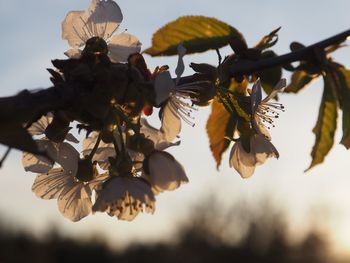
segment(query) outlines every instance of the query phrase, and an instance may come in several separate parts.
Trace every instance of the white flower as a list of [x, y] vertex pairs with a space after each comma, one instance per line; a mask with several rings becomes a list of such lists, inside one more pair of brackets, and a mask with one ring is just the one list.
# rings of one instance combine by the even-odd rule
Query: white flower
[[182, 166], [172, 155], [164, 151], [166, 148], [180, 144], [180, 141], [173, 143], [166, 140], [165, 133], [163, 129], [158, 130], [153, 127], [148, 123], [146, 119], [142, 118], [140, 122], [141, 126], [140, 132], [144, 134], [146, 138], [147, 138], [153, 141], [155, 150], [148, 155], [143, 162], [143, 170], [142, 177], [149, 181], [152, 187], [152, 191], [156, 194], [165, 191], [171, 191], [176, 189], [183, 184], [188, 182], [188, 179]]
[[178, 48], [178, 63], [175, 72], [177, 76], [175, 83], [168, 71], [161, 72], [156, 78], [154, 84], [156, 97], [155, 100], [157, 106], [165, 103], [161, 110], [162, 130], [166, 140], [171, 141], [181, 132], [181, 119], [193, 126], [195, 126], [190, 115], [195, 108], [189, 103], [183, 100], [190, 99], [194, 100], [194, 97], [199, 95], [198, 91], [202, 89], [198, 84], [201, 82], [188, 84], [179, 85], [180, 78], [184, 71], [184, 66], [183, 57], [186, 52], [185, 46], [179, 45]]
[[286, 86], [286, 79], [281, 79], [276, 85], [271, 93], [262, 100], [262, 89], [260, 79], [258, 79], [253, 86], [251, 96], [252, 125], [256, 132], [264, 135], [268, 138], [271, 139], [270, 135], [266, 129], [269, 125], [274, 127], [273, 123], [273, 119], [279, 117], [278, 111], [284, 111], [284, 107], [282, 104], [275, 102], [268, 102], [272, 99], [280, 92], [282, 92]]
[[163, 122], [161, 127], [160, 130], [157, 129], [151, 126], [145, 118], [141, 118], [140, 123], [141, 124], [140, 133], [144, 134], [145, 137], [153, 141], [155, 150], [163, 150], [171, 146], [179, 145], [180, 141], [174, 143], [170, 142], [175, 138], [177, 134], [170, 132], [167, 131], [166, 127], [163, 126], [167, 124]]
[[164, 191], [170, 191], [174, 190], [178, 188], [183, 184], [189, 181], [185, 173], [183, 166], [170, 154], [166, 152], [162, 151], [153, 151], [147, 158], [144, 162], [143, 171], [144, 169], [143, 177], [147, 178], [151, 184], [152, 190], [156, 195]]
[[286, 79], [281, 79], [270, 94], [266, 98], [262, 100], [262, 88], [259, 78], [253, 86], [251, 96], [251, 104], [252, 120], [251, 122], [254, 134], [247, 137], [241, 138], [233, 145], [230, 154], [229, 162], [230, 166], [235, 168], [243, 178], [249, 178], [254, 172], [256, 166], [264, 163], [268, 158], [273, 157], [278, 158], [279, 154], [277, 150], [270, 141], [271, 137], [265, 126], [273, 125], [273, 118], [277, 118], [279, 115], [277, 110], [283, 110], [284, 108], [282, 104], [274, 102], [269, 102], [269, 100], [275, 97], [277, 93], [282, 92], [286, 84]]
[[117, 176], [112, 178], [104, 184], [102, 189], [97, 191], [97, 198], [95, 203], [93, 206], [93, 212], [107, 212], [111, 216], [115, 216], [119, 219], [124, 220], [131, 221], [141, 212], [153, 213], [155, 209], [155, 198], [148, 184], [139, 178], [130, 176]]
[[73, 11], [69, 12], [62, 23], [62, 38], [67, 40], [72, 49], [67, 51], [65, 54], [71, 58], [79, 58], [81, 52], [78, 48], [84, 46], [87, 40], [93, 37], [98, 37], [103, 39], [108, 43], [109, 57], [114, 62], [126, 62], [129, 55], [133, 53], [140, 52], [141, 44], [138, 39], [134, 36], [125, 32], [116, 35], [112, 35], [118, 28], [123, 19], [123, 16], [119, 6], [113, 0], [92, 0], [87, 11]]
[[[116, 151], [114, 147], [113, 143], [105, 143], [101, 140], [95, 152], [95, 153], [92, 157], [92, 161], [96, 161], [103, 170], [108, 170], [110, 166], [109, 158], [116, 158]], [[142, 163], [144, 156], [142, 153], [134, 151], [126, 147], [126, 150], [130, 157], [133, 163], [133, 167], [132, 172], [136, 174], [136, 173], [140, 171], [142, 167]], [[86, 156], [90, 154], [95, 146], [98, 136], [98, 132], [92, 132], [88, 137], [84, 139], [83, 144], [83, 155]]]
[[275, 147], [273, 145], [264, 135], [260, 134], [255, 134], [249, 138], [249, 144], [250, 150], [249, 152], [244, 149], [243, 145], [241, 140], [237, 141], [233, 146], [230, 153], [229, 161], [230, 167], [234, 167], [241, 176], [243, 178], [247, 178], [251, 176], [254, 172], [257, 165], [261, 165], [265, 162], [267, 158], [273, 157], [278, 158], [279, 154]]
[[57, 161], [62, 167], [58, 168], [54, 168], [44, 174], [39, 174], [36, 178], [32, 187], [32, 191], [39, 197], [43, 199], [57, 199], [59, 211], [67, 218], [75, 222], [85, 217], [91, 213], [92, 205], [91, 197], [93, 189], [97, 188], [108, 177], [104, 176], [98, 176], [87, 182], [79, 181], [76, 177], [78, 170], [79, 153], [72, 147], [71, 148], [67, 148], [64, 155], [60, 151], [62, 161]]
[[[59, 163], [65, 162], [62, 156], [66, 155], [65, 151], [71, 147], [68, 143], [56, 143], [51, 141], [45, 137], [35, 140], [38, 146], [39, 150], [46, 152], [51, 159], [51, 160], [41, 155], [34, 154], [26, 152], [23, 153], [22, 163], [24, 167], [25, 171], [28, 171], [36, 173], [45, 173], [49, 171], [53, 166], [55, 161]], [[50, 113], [45, 116], [42, 116], [38, 121], [34, 123], [28, 128], [28, 132], [33, 136], [45, 135], [45, 131], [47, 127], [52, 121], [52, 116]], [[78, 141], [72, 134], [68, 133], [65, 140], [77, 143]]]

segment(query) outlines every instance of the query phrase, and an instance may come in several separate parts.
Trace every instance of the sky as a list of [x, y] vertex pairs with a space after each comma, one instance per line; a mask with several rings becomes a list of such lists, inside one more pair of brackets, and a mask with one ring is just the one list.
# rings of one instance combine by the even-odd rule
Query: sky
[[[157, 198], [157, 207], [154, 215], [141, 215], [131, 223], [119, 221], [102, 214], [91, 216], [77, 223], [72, 223], [61, 216], [54, 201], [46, 201], [39, 199], [30, 191], [35, 175], [24, 171], [21, 165], [21, 153], [13, 151], [0, 172], [0, 212], [13, 228], [24, 228], [38, 235], [46, 232], [54, 226], [63, 234], [80, 238], [96, 235], [106, 238], [111, 246], [117, 249], [135, 241], [151, 242], [160, 239], [170, 239], [176, 229], [176, 223], [192, 213], [191, 206], [215, 194], [224, 207], [239, 201], [255, 206], [266, 196], [285, 211], [290, 221], [290, 232], [297, 236], [311, 226], [330, 229], [336, 252], [350, 254], [350, 214], [348, 203], [350, 199], [350, 177], [346, 168], [350, 159], [350, 154], [339, 142], [341, 138], [340, 122], [334, 146], [324, 163], [304, 173], [311, 160], [310, 154], [314, 141], [312, 129], [316, 121], [322, 90], [322, 81], [317, 81], [297, 95], [282, 95], [279, 100], [287, 107], [271, 132], [273, 142], [280, 154], [279, 160], [268, 160], [266, 164], [257, 168], [253, 178], [244, 181], [229, 165], [227, 153], [218, 171], [210, 152], [205, 126], [211, 108], [201, 108], [194, 114], [196, 127], [184, 126], [181, 135], [181, 146], [170, 151], [185, 167], [190, 183], [173, 192], [163, 194]], [[293, 40], [309, 45], [350, 28], [348, 13], [350, 2], [346, 0], [322, 0], [296, 1], [220, 0], [214, 1], [192, 0], [183, 1], [167, 0], [134, 1], [118, 0], [124, 16], [119, 32], [126, 30], [138, 37], [145, 48], [150, 46], [152, 33], [165, 24], [183, 15], [204, 15], [217, 18], [233, 26], [243, 33], [249, 45], [253, 45], [263, 36], [280, 26], [279, 39], [275, 51], [279, 54], [289, 52], [289, 45]], [[69, 10], [85, 10], [89, 4], [89, 0], [58, 0], [8, 1], [0, 0], [0, 51], [0, 96], [7, 96], [25, 89], [34, 89], [50, 87], [48, 68], [52, 59], [64, 58], [63, 54], [68, 48], [68, 44], [61, 39], [61, 22]], [[216, 53], [212, 51], [201, 54], [185, 56], [185, 64], [196, 62], [217, 63]], [[150, 68], [168, 63], [173, 74], [177, 57], [154, 58], [144, 56]], [[336, 60], [350, 68], [350, 49], [344, 48], [335, 54]], [[221, 54], [226, 55], [231, 51], [224, 47]], [[184, 74], [191, 74], [191, 70], [187, 68]], [[6, 149], [0, 146], [0, 154]]]

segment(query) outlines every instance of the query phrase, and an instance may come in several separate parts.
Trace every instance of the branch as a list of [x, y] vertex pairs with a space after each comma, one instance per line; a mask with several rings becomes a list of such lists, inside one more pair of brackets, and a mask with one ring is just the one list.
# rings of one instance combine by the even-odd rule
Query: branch
[[45, 113], [49, 111], [64, 107], [64, 105], [69, 103], [76, 97], [71, 93], [75, 90], [64, 86], [59, 87], [52, 87], [42, 90], [32, 92], [25, 90], [16, 95], [8, 97], [0, 98], [0, 119], [2, 123], [11, 122], [27, 122], [34, 115], [40, 113]]
[[[42, 113], [61, 108], [73, 101], [79, 97], [79, 88], [73, 87], [63, 86], [59, 88], [53, 87], [35, 92], [23, 91], [16, 95], [10, 97], [0, 98], [0, 121], [5, 122], [15, 121], [18, 122], [26, 122], [35, 114]], [[350, 35], [350, 29], [344, 32], [296, 51], [276, 57], [264, 59], [257, 61], [241, 61], [236, 64], [230, 66], [230, 71], [231, 75], [240, 75], [249, 74], [269, 68], [277, 66], [282, 66], [292, 62], [303, 60], [308, 58], [314, 55], [315, 50], [325, 48], [343, 41]], [[211, 81], [213, 76], [206, 74], [195, 74], [190, 76], [182, 77], [180, 81], [180, 84], [203, 80]]]
[[274, 67], [278, 66], [282, 66], [294, 62], [304, 60], [314, 55], [315, 50], [324, 49], [332, 45], [345, 41], [348, 36], [350, 36], [350, 29], [341, 33], [314, 44], [298, 50], [286, 54], [271, 58], [264, 59], [257, 61], [242, 61], [236, 64], [231, 66], [230, 71], [230, 75], [249, 75], [255, 72]]

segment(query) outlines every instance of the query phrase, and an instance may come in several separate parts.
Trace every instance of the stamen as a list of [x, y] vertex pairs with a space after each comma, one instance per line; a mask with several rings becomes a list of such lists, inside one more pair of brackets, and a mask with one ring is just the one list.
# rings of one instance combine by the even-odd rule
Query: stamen
[[86, 42], [85, 41], [82, 37], [81, 35], [80, 37], [80, 35], [76, 29], [74, 25], [73, 27], [73, 31], [74, 30], [76, 34], [82, 42]]
[[267, 103], [262, 102], [258, 107], [255, 113], [258, 117], [259, 121], [259, 125], [260, 124], [266, 128], [269, 129], [276, 126], [272, 123], [274, 123], [274, 119], [279, 118], [279, 114], [278, 110], [279, 111], [285, 112], [284, 107], [281, 103], [277, 103], [273, 102]]
[[107, 30], [107, 20], [104, 25], [103, 31], [101, 35], [102, 38], [104, 39], [108, 39], [109, 37], [108, 33], [106, 37], [105, 35]]
[[172, 106], [170, 108], [174, 114], [178, 116], [188, 124], [194, 127], [195, 123], [193, 122], [194, 118], [191, 115], [192, 111], [197, 109], [188, 103], [185, 102], [181, 100], [182, 98], [180, 95], [178, 98], [177, 93], [176, 95], [172, 95], [170, 101], [169, 99], [170, 104], [168, 105]]
[[85, 38], [84, 42], [90, 38], [94, 36], [93, 35], [89, 28], [89, 26], [87, 22], [88, 21], [85, 21], [81, 16], [80, 18], [84, 25], [84, 27], [82, 28], [84, 31], [85, 36], [84, 36]]

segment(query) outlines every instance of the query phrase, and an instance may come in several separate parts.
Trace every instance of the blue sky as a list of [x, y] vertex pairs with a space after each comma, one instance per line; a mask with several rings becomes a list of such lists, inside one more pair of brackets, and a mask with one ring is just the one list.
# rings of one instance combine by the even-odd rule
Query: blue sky
[[[307, 173], [303, 173], [310, 163], [310, 153], [315, 138], [311, 131], [316, 121], [322, 90], [321, 82], [316, 82], [297, 96], [287, 95], [281, 96], [281, 102], [288, 108], [272, 131], [273, 142], [281, 154], [280, 160], [270, 160], [263, 166], [258, 168], [250, 180], [242, 180], [236, 172], [228, 167], [228, 159], [226, 155], [219, 172], [215, 168], [215, 164], [209, 151], [208, 142], [205, 130], [205, 123], [210, 112], [209, 108], [201, 109], [195, 116], [197, 125], [193, 128], [185, 125], [181, 135], [181, 146], [171, 151], [183, 165], [191, 182], [177, 191], [161, 195], [157, 201], [157, 211], [153, 216], [143, 215], [131, 223], [122, 222], [104, 215], [91, 216], [78, 223], [72, 223], [63, 218], [58, 212], [55, 201], [44, 201], [35, 197], [30, 188], [35, 175], [24, 172], [21, 166], [20, 153], [14, 151], [0, 171], [0, 213], [11, 221], [14, 227], [24, 226], [36, 233], [43, 233], [54, 224], [65, 234], [81, 237], [96, 234], [104, 236], [116, 247], [120, 247], [134, 240], [154, 240], [168, 236], [175, 231], [174, 224], [188, 214], [192, 203], [203, 200], [213, 192], [225, 205], [242, 200], [252, 205], [257, 204], [262, 197], [267, 195], [288, 214], [291, 224], [291, 232], [296, 235], [309, 227], [306, 223], [310, 217], [310, 209], [321, 211], [311, 215], [325, 219], [318, 224], [331, 228], [338, 250], [345, 251], [350, 248], [350, 212], [348, 211], [350, 180], [346, 167], [350, 159], [350, 153], [342, 146], [338, 144], [342, 134], [336, 133], [336, 143], [324, 164], [313, 169]], [[250, 45], [254, 45], [261, 37], [281, 25], [276, 52], [282, 54], [289, 51], [289, 43], [296, 40], [306, 44], [311, 44], [350, 28], [349, 18], [350, 2], [346, 0], [273, 1], [243, 0], [231, 1], [225, 0], [209, 1], [197, 0], [177, 1], [171, 0], [131, 1], [122, 0], [118, 2], [125, 16], [119, 30], [127, 30], [139, 38], [145, 48], [149, 46], [152, 34], [160, 27], [182, 15], [203, 15], [216, 17], [232, 25], [242, 32]], [[86, 0], [73, 1], [63, 0], [6, 1], [0, 0], [0, 13], [1, 57], [0, 64], [0, 96], [6, 96], [24, 89], [44, 88], [50, 86], [49, 75], [44, 68], [51, 67], [50, 59], [64, 58], [63, 52], [68, 48], [68, 44], [61, 39], [61, 22], [69, 10], [85, 10], [90, 2]], [[217, 63], [215, 52], [208, 52], [204, 54], [185, 56], [185, 63], [198, 62]], [[146, 56], [147, 63], [151, 69], [158, 65], [169, 64], [174, 71], [176, 57], [154, 58]], [[350, 50], [346, 48], [335, 53], [337, 60], [350, 68]], [[331, 212], [327, 217], [323, 212], [325, 208]], [[228, 54], [229, 49], [222, 49], [223, 55]], [[192, 73], [188, 68], [186, 74]]]

